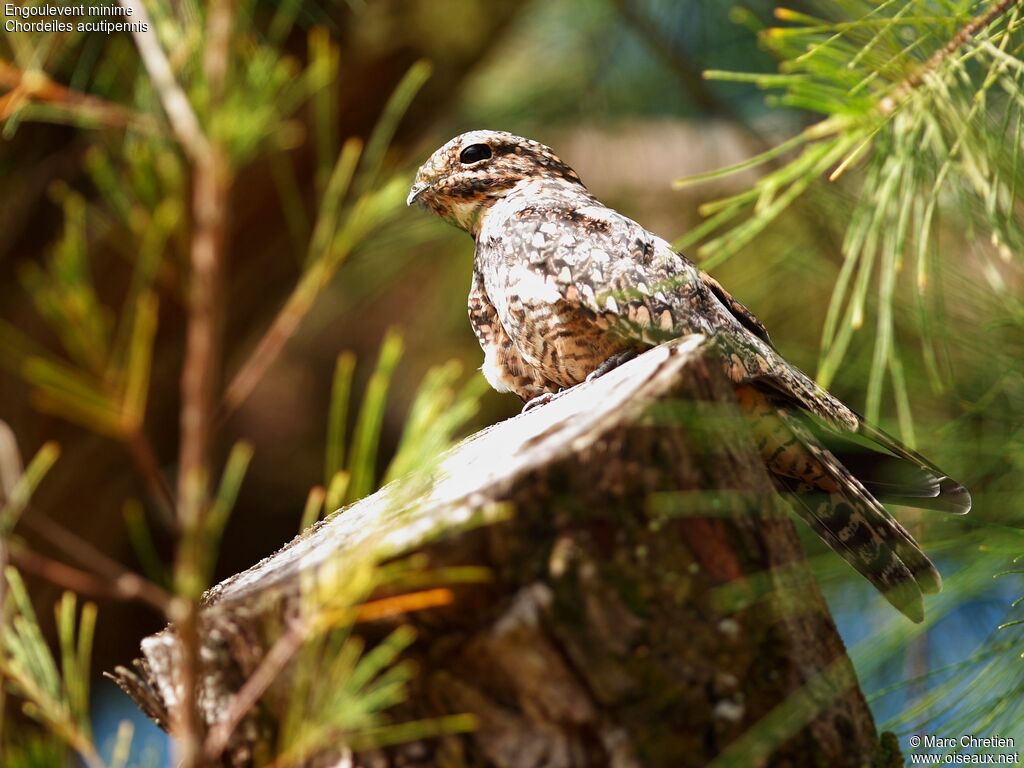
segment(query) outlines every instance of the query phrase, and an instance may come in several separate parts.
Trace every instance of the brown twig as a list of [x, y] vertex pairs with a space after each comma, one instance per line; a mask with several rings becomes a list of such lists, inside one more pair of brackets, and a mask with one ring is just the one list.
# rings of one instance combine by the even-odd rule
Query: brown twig
[[22, 517], [21, 526], [33, 531], [60, 549], [67, 555], [90, 569], [109, 584], [113, 584], [121, 596], [127, 599], [139, 599], [164, 612], [169, 608], [171, 597], [160, 586], [128, 569], [98, 549], [91, 543], [50, 518], [33, 511]]
[[[49, 558], [12, 541], [9, 545], [9, 560], [20, 569], [38, 576], [54, 584], [79, 594], [83, 594], [98, 598], [116, 600], [139, 600], [152, 605], [154, 601], [152, 592], [145, 585], [158, 589], [144, 579], [134, 574], [127, 573], [119, 578], [109, 579]], [[158, 601], [155, 607], [163, 610], [167, 605]]]
[[[175, 135], [193, 166], [192, 210], [193, 217], [185, 353], [181, 382], [180, 438], [177, 496], [177, 510], [181, 536], [176, 557], [176, 582], [180, 600], [174, 601], [168, 617], [176, 624], [183, 651], [181, 718], [173, 726], [178, 738], [180, 765], [185, 768], [201, 765], [204, 724], [196, 706], [200, 642], [198, 620], [199, 578], [204, 516], [208, 507], [209, 455], [213, 432], [213, 407], [220, 369], [223, 310], [223, 273], [230, 171], [226, 153], [215, 137], [208, 137], [174, 74], [144, 5], [137, 0], [119, 0], [135, 17], [149, 25], [151, 32], [133, 32], [134, 40]], [[233, 11], [231, 0], [219, 0], [208, 7], [203, 69], [210, 94], [209, 112], [212, 117], [219, 110], [229, 60]]]
[[[181, 615], [176, 623], [183, 650], [183, 687], [182, 718], [179, 726], [180, 766], [187, 768], [202, 765], [205, 725], [197, 707], [201, 640], [199, 634], [199, 579], [204, 519], [208, 506], [209, 456], [214, 428], [214, 407], [220, 371], [223, 316], [223, 280], [230, 171], [225, 151], [215, 136], [212, 140], [203, 137], [203, 151], [194, 153], [193, 214], [194, 221], [185, 356], [181, 380], [180, 450], [179, 455], [178, 499], [182, 533], [176, 564], [179, 587], [184, 586]], [[229, 60], [233, 9], [231, 0], [220, 0], [209, 5], [203, 67], [210, 93], [209, 114], [214, 115], [220, 107]]]
[[132, 35], [146, 69], [163, 106], [176, 138], [193, 161], [200, 164], [210, 152], [210, 145], [186, 95], [176, 80], [170, 63], [160, 44], [155, 27], [144, 4], [135, 0], [118, 0], [122, 7], [131, 9], [132, 16], [148, 27], [149, 31], [145, 32], [132, 30]]
[[36, 100], [57, 106], [90, 118], [110, 127], [122, 128], [127, 126], [156, 128], [156, 124], [147, 117], [121, 105], [68, 88], [51, 80], [44, 72], [37, 70], [25, 71], [0, 57], [0, 87], [7, 88], [9, 92], [0, 97], [0, 121], [5, 120], [26, 102]]
[[192, 241], [189, 312], [187, 324], [185, 357], [181, 382], [182, 405], [180, 422], [181, 438], [178, 492], [181, 518], [186, 526], [200, 514], [203, 494], [195, 485], [204, 483], [212, 431], [212, 417], [219, 370], [223, 298], [222, 293], [223, 250], [226, 233], [228, 173], [222, 153], [215, 148], [205, 162], [196, 166], [193, 193], [193, 214], [195, 225]]
[[[194, 483], [204, 481], [212, 430], [213, 404], [219, 369], [223, 301], [222, 278], [227, 218], [227, 196], [229, 185], [229, 170], [222, 148], [215, 142], [208, 144], [208, 151], [203, 159], [195, 164], [193, 194], [194, 231], [192, 240], [189, 309], [185, 356], [181, 384], [182, 400], [178, 498], [182, 517], [186, 522], [199, 514]], [[209, 12], [206, 64], [212, 94], [220, 94], [228, 50], [228, 40], [222, 35], [230, 29], [230, 3], [223, 1], [213, 5]], [[229, 19], [225, 30], [222, 16], [226, 13]]]
[[213, 103], [218, 104], [221, 100], [228, 66], [230, 47], [230, 39], [233, 20], [233, 12], [232, 1], [222, 0], [211, 4], [207, 22], [206, 32], [207, 38], [204, 54], [204, 70], [211, 93]]
[[[0, 510], [4, 509], [23, 472], [23, 464], [16, 437], [8, 424], [0, 419]], [[0, 609], [6, 604], [6, 583], [5, 569], [8, 562], [8, 549], [6, 536], [0, 531]], [[2, 629], [5, 619], [4, 611], [0, 610], [0, 629]]]
[[1022, 0], [998, 0], [984, 13], [973, 18], [963, 27], [944, 46], [940, 48], [923, 64], [896, 86], [893, 92], [879, 102], [879, 110], [884, 114], [890, 113], [914, 90], [923, 84], [927, 76], [939, 68], [945, 60], [955, 53], [981, 30], [987, 27], [1015, 6]]

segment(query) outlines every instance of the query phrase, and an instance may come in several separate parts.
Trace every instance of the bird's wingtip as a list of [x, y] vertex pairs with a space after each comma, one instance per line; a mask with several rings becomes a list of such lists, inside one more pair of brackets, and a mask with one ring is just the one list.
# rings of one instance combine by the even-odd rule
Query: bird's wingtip
[[925, 614], [923, 594], [915, 581], [909, 580], [893, 586], [883, 592], [883, 596], [906, 617], [918, 625], [924, 621]]
[[958, 482], [948, 477], [940, 479], [938, 496], [947, 504], [949, 513], [961, 515], [969, 513], [972, 508], [973, 500], [967, 488]]

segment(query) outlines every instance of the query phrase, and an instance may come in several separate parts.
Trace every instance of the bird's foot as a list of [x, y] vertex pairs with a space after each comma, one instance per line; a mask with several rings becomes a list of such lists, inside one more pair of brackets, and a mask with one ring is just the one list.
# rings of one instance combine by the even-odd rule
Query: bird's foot
[[588, 374], [585, 380], [589, 382], [602, 376], [636, 357], [638, 353], [636, 350], [630, 349], [612, 356], [599, 365], [595, 370]]
[[524, 404], [521, 413], [525, 413], [536, 408], [544, 405], [556, 399], [567, 391], [566, 389], [561, 389], [556, 392], [546, 392], [531, 399]]
[[[598, 378], [636, 357], [639, 352], [631, 349], [612, 356], [599, 365], [596, 369], [586, 376], [584, 382], [588, 382]], [[567, 392], [574, 387], [561, 388], [556, 392], [547, 392], [537, 396], [526, 402], [521, 412], [524, 413], [551, 402]]]

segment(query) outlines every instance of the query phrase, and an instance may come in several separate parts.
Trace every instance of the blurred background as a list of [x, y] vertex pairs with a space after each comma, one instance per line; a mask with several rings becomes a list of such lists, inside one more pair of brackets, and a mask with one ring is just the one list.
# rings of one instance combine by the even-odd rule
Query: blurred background
[[[871, 26], [817, 70], [799, 67], [798, 54], [838, 33], [833, 25], [872, 14], [875, 3], [798, 1], [779, 14], [775, 2], [704, 0], [352, 0], [345, 2], [244, 3], [238, 10], [242, 53], [231, 64], [220, 130], [232, 168], [225, 242], [222, 379], [235, 396], [220, 413], [211, 463], [220, 468], [238, 439], [252, 446], [252, 460], [220, 542], [213, 582], [248, 567], [297, 534], [310, 488], [332, 481], [325, 459], [333, 392], [351, 378], [351, 412], [369, 399], [379, 403], [379, 429], [353, 415], [343, 428], [366, 458], [352, 486], [328, 498], [345, 502], [375, 488], [401, 443], [424, 377], [458, 412], [433, 430], [438, 445], [519, 412], [521, 402], [483, 387], [478, 346], [465, 317], [473, 244], [468, 236], [403, 203], [415, 169], [436, 147], [466, 129], [499, 128], [549, 143], [602, 200], [684, 248], [765, 322], [783, 355], [824, 378], [837, 395], [916, 447], [972, 490], [976, 507], [966, 519], [902, 510], [901, 518], [939, 564], [947, 589], [929, 602], [927, 624], [911, 626], [811, 534], [805, 541], [880, 726], [900, 734], [1000, 732], [1024, 746], [1022, 644], [1013, 603], [1024, 591], [1013, 557], [1024, 552], [1024, 303], [1017, 237], [1020, 119], [1010, 106], [1020, 71], [1007, 67], [976, 123], [976, 152], [955, 148], [958, 97], [967, 111], [987, 64], [963, 63], [963, 93], [947, 94], [951, 113], [932, 110], [936, 126], [872, 133], [874, 144], [833, 183], [812, 164], [807, 185], [777, 212], [755, 198], [734, 223], [766, 218], [754, 237], [723, 246], [714, 240], [731, 225], [691, 233], [718, 209], [700, 207], [742, 193], [802, 155], [800, 146], [736, 173], [681, 187], [674, 182], [752, 158], [829, 117], [859, 120], [986, 3], [914, 1], [914, 18], [873, 44]], [[0, 409], [25, 462], [55, 443], [60, 453], [11, 529], [10, 559], [21, 572], [47, 638], [55, 637], [51, 606], [78, 576], [55, 568], [68, 559], [52, 526], [167, 587], [175, 546], [153, 487], [172, 482], [176, 468], [189, 246], [189, 176], [128, 33], [66, 35], [7, 32], [0, 44]], [[101, 749], [135, 707], [98, 673], [137, 656], [139, 639], [165, 626], [165, 616], [143, 601], [84, 594], [99, 604], [92, 664], [92, 718]], [[186, 21], [200, 11], [184, 2], [151, 13], [184, 83], [195, 73]], [[797, 73], [819, 84], [833, 74], [826, 65], [876, 79], [809, 97], [791, 82], [702, 76], [702, 72]], [[930, 209], [920, 201], [876, 222], [864, 213], [918, 189], [940, 188]], [[150, 742], [160, 763], [161, 737], [137, 721], [136, 751]], [[763, 32], [786, 21], [812, 31], [784, 38]], [[1021, 43], [1014, 15], [1008, 23], [1009, 57]], [[885, 158], [915, 156], [921, 166], [886, 166]], [[200, 106], [211, 97], [198, 80], [189, 94]], [[269, 337], [283, 342], [268, 356], [253, 355]], [[964, 161], [943, 170], [940, 146]], [[861, 145], [827, 158], [830, 171]], [[11, 704], [3, 717], [25, 725]]]

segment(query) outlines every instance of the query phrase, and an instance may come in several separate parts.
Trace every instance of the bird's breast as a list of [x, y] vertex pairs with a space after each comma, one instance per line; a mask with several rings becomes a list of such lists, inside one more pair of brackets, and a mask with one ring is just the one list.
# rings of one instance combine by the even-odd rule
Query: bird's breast
[[581, 382], [604, 361], [627, 348], [629, 344], [612, 332], [607, 319], [564, 297], [550, 277], [545, 278], [524, 265], [506, 270], [506, 281], [490, 295], [500, 323], [515, 346], [523, 362], [545, 378], [565, 388]]

